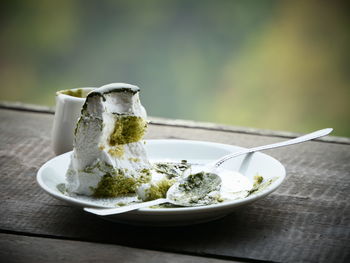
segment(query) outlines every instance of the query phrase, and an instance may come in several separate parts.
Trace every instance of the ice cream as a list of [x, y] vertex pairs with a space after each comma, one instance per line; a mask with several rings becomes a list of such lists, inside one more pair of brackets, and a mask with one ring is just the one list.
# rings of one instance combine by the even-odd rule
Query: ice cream
[[75, 130], [74, 148], [71, 157], [71, 161], [66, 175], [68, 184], [67, 185], [67, 192], [98, 197], [116, 197], [122, 195], [135, 193], [136, 189], [142, 184], [147, 183], [151, 178], [150, 170], [151, 166], [148, 160], [142, 139], [145, 133], [147, 127], [146, 112], [139, 99], [139, 88], [130, 84], [118, 83], [113, 83], [96, 89], [88, 94]]

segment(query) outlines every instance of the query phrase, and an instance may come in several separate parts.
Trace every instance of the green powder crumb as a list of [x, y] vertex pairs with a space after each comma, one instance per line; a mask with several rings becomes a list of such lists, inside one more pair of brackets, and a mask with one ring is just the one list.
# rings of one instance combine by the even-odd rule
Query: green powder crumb
[[145, 183], [149, 183], [150, 182], [152, 177], [151, 172], [149, 169], [142, 169], [140, 172], [141, 174], [139, 178], [138, 179], [138, 186]]
[[56, 187], [58, 191], [59, 190], [62, 194], [66, 194], [67, 193], [67, 189], [65, 184], [64, 183], [60, 183], [62, 184], [58, 184]]
[[146, 130], [147, 126], [147, 122], [140, 117], [136, 116], [118, 116], [115, 122], [115, 126], [113, 131], [109, 139], [109, 143], [111, 146], [127, 144], [133, 142], [137, 142], [141, 140]]
[[185, 171], [186, 170], [192, 166], [185, 160], [182, 160], [181, 163], [175, 163], [165, 162], [155, 163], [154, 166], [155, 171], [156, 171], [159, 173], [165, 174], [170, 178], [181, 176]]
[[124, 154], [124, 149], [123, 145], [117, 145], [113, 147], [108, 150], [108, 153], [111, 154], [111, 155], [119, 158], [123, 156]]
[[135, 179], [131, 177], [127, 177], [123, 174], [119, 174], [115, 176], [113, 176], [109, 174], [105, 174], [100, 181], [95, 189], [93, 189], [93, 196], [96, 197], [116, 197], [132, 193], [134, 193], [136, 189], [136, 185], [137, 183]]
[[263, 181], [263, 177], [259, 175], [255, 175], [257, 176], [254, 176], [254, 180], [253, 187], [258, 187]]
[[249, 191], [248, 196], [252, 194], [254, 194], [258, 193], [262, 191], [272, 184], [272, 183], [278, 179], [278, 177], [275, 177], [271, 179], [264, 182], [263, 181], [263, 177], [258, 175], [254, 177], [254, 183], [253, 188]]
[[175, 181], [174, 180], [164, 179], [156, 183], [151, 185], [147, 192], [145, 201], [148, 201], [166, 197], [166, 194], [169, 188], [173, 185]]
[[114, 172], [113, 176], [111, 173], [106, 173], [102, 178], [98, 184], [97, 187], [92, 189], [94, 197], [116, 197], [135, 193], [137, 188], [142, 184], [150, 182], [151, 178], [151, 174], [149, 170], [145, 169], [141, 170], [139, 176], [135, 178], [131, 176], [126, 176], [127, 169], [121, 170], [123, 169], [119, 169]]

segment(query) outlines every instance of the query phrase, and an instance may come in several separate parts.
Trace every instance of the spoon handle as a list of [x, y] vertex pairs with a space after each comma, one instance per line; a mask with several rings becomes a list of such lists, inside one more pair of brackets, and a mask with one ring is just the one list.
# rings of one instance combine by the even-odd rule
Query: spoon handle
[[114, 208], [84, 208], [85, 211], [98, 215], [103, 216], [114, 214], [118, 214], [123, 213], [141, 208], [162, 204], [170, 201], [167, 200], [169, 199], [162, 198], [150, 201], [128, 205], [120, 207]]
[[221, 165], [226, 161], [237, 156], [244, 154], [263, 150], [275, 148], [294, 144], [300, 143], [327, 135], [334, 130], [331, 128], [327, 128], [325, 129], [319, 130], [299, 137], [289, 140], [277, 143], [261, 146], [243, 150], [232, 154], [229, 154], [221, 158], [215, 162], [214, 166], [217, 168]]

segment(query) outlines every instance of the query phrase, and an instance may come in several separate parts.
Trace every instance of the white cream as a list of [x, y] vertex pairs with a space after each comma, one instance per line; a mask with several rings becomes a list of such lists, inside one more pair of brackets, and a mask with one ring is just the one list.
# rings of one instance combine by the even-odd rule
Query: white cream
[[144, 107], [141, 105], [138, 94], [139, 88], [130, 84], [118, 83], [113, 83], [94, 90], [89, 94], [83, 107], [82, 114], [77, 126], [70, 166], [67, 172], [67, 186], [68, 192], [86, 195], [92, 195], [95, 188], [103, 176], [107, 173], [111, 173], [117, 169], [123, 169], [127, 176], [131, 176], [135, 177], [140, 176], [140, 170], [150, 168], [143, 141], [134, 142], [122, 145], [124, 153], [119, 157], [108, 152], [115, 147], [111, 146], [109, 142], [111, 134], [113, 133], [118, 116], [136, 116], [146, 120], [147, 116]]
[[248, 195], [248, 191], [252, 189], [253, 187], [253, 182], [247, 177], [243, 175], [238, 172], [224, 169], [219, 169], [215, 172], [221, 177], [222, 183], [220, 193], [221, 197], [225, 200], [233, 200], [237, 199], [244, 198]]

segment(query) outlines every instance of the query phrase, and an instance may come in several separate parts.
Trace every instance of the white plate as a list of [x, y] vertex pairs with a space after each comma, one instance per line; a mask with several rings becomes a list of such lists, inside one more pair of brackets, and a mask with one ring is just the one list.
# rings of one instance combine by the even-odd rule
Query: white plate
[[[285, 178], [285, 168], [280, 162], [270, 156], [259, 152], [257, 153], [240, 156], [230, 160], [223, 164], [223, 168], [238, 171], [252, 180], [254, 176], [258, 174], [263, 176], [265, 180], [275, 179], [271, 184], [264, 189], [243, 199], [235, 200], [207, 206], [196, 207], [166, 208], [146, 208], [133, 211], [122, 214], [107, 216], [103, 217], [104, 219], [131, 224], [140, 225], [166, 226], [175, 225], [184, 225], [200, 223], [220, 218], [230, 213], [237, 207], [248, 204], [265, 196], [276, 190]], [[192, 163], [205, 163], [216, 159], [229, 153], [244, 149], [241, 147], [223, 144], [199, 141], [181, 140], [169, 140], [146, 140], [146, 147], [148, 156], [152, 162], [161, 161], [170, 161], [177, 162], [185, 159]], [[62, 194], [57, 188], [57, 184], [66, 183], [65, 174], [69, 164], [71, 152], [67, 152], [52, 159], [45, 163], [39, 170], [37, 174], [37, 181], [41, 187], [49, 194], [72, 205], [80, 207], [102, 207], [98, 202], [81, 200]]]

